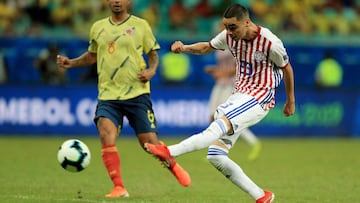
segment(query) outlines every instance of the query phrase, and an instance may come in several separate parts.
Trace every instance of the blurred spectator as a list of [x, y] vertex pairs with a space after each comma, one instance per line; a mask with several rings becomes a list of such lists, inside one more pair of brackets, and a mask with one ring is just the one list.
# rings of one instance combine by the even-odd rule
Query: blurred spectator
[[169, 18], [170, 22], [170, 29], [175, 30], [177, 30], [187, 28], [193, 29], [193, 26], [191, 18], [191, 13], [188, 8], [186, 8], [183, 2], [183, 0], [174, 0], [173, 4], [170, 7], [168, 11]]
[[102, 0], [100, 1], [96, 0], [97, 4], [88, 4], [84, 5], [79, 1], [73, 1], [76, 12], [76, 17], [74, 21], [74, 25], [73, 29], [76, 34], [80, 37], [85, 38], [87, 39], [89, 34], [88, 31], [90, 29], [93, 22], [102, 18], [104, 18], [109, 15], [107, 2], [106, 0]]
[[264, 15], [264, 19], [260, 21], [256, 21], [260, 24], [264, 23], [265, 24], [271, 29], [273, 30], [277, 30], [280, 34], [282, 30], [281, 29], [284, 25], [284, 18], [282, 17], [280, 18], [279, 16], [285, 16], [284, 12], [281, 8], [282, 3], [280, 0], [276, 0], [273, 5], [269, 7], [268, 13], [266, 14], [266, 18]]
[[41, 35], [42, 27], [44, 26], [48, 26], [48, 27], [52, 25], [51, 18], [51, 12], [49, 8], [49, 4], [45, 3], [44, 2], [43, 4], [41, 0], [35, 0], [33, 4], [27, 5], [27, 7], [25, 7], [25, 12], [30, 18], [30, 24], [26, 31], [26, 34], [32, 36], [36, 36]]
[[214, 15], [221, 16], [222, 16], [224, 11], [226, 10], [228, 6], [236, 2], [233, 1], [235, 0], [223, 0], [221, 1], [217, 1], [219, 2], [215, 5], [214, 10], [215, 10], [214, 13], [215, 11]]
[[318, 6], [315, 6], [313, 11], [311, 14], [311, 21], [313, 25], [313, 33], [316, 34], [324, 36], [325, 35], [329, 35], [330, 33], [330, 22], [328, 18], [326, 17], [324, 8], [320, 5], [316, 5]]
[[34, 63], [34, 67], [35, 67], [40, 71], [42, 82], [46, 84], [54, 85], [58, 85], [65, 84], [67, 83], [66, 70], [66, 69], [61, 68], [60, 69], [56, 63], [56, 59], [58, 54], [60, 54], [60, 52], [56, 44], [50, 44], [48, 48], [41, 50], [37, 59], [35, 59]]
[[343, 15], [346, 19], [348, 22], [350, 27], [350, 31], [353, 32], [360, 33], [360, 0], [358, 5], [354, 3], [354, 4], [345, 8], [344, 7]]
[[3, 84], [7, 82], [8, 78], [8, 68], [5, 58], [1, 52], [0, 53], [0, 84]]
[[355, 7], [354, 11], [355, 9], [354, 20], [352, 22], [352, 26], [355, 32], [355, 35], [360, 33], [360, 3]]
[[[284, 34], [295, 34], [300, 37], [309, 36], [317, 37], [330, 36], [346, 36], [350, 35], [355, 36], [360, 33], [360, 1], [350, 0], [323, 0], [319, 1], [303, 0], [247, 0], [241, 2], [247, 6], [254, 17], [254, 21], [259, 24], [266, 24], [275, 31]], [[89, 36], [83, 31], [90, 29], [91, 22], [107, 15], [103, 12], [107, 11], [106, 0], [90, 0], [82, 1], [60, 0], [0, 0], [0, 32], [2, 36], [16, 36], [21, 35], [53, 37], [66, 37], [76, 35], [83, 37]], [[192, 33], [188, 37], [201, 37], [207, 33], [209, 25], [212, 25], [214, 20], [213, 16], [221, 16], [228, 5], [238, 1], [232, 0], [224, 0], [220, 1], [212, 0], [173, 0], [169, 1], [165, 0], [152, 0], [148, 2], [144, 0], [137, 0], [135, 5], [146, 5], [148, 6], [136, 14], [148, 20], [154, 30], [161, 29], [161, 31], [156, 34], [167, 37], [171, 33], [183, 35], [183, 31]]]
[[73, 20], [74, 18], [75, 12], [74, 7], [71, 0], [61, 0], [59, 4], [52, 10], [52, 16], [51, 14], [52, 20], [57, 26], [63, 26], [72, 27], [74, 24]]
[[50, 5], [45, 1], [45, 3], [43, 3], [44, 1], [39, 0], [35, 0], [32, 4], [30, 4], [25, 8], [25, 12], [29, 15], [30, 18], [33, 23], [37, 23], [42, 25], [46, 25], [48, 26], [52, 25], [51, 18], [50, 19], [51, 14]]
[[270, 5], [265, 1], [261, 0], [255, 0], [251, 1], [251, 2], [249, 10], [254, 14], [251, 14], [255, 17], [254, 21], [258, 23], [260, 22], [264, 22], [267, 14], [270, 9]]
[[341, 65], [334, 59], [332, 53], [328, 51], [325, 55], [323, 60], [317, 65], [315, 73], [315, 80], [316, 86], [321, 88], [338, 87], [341, 85], [343, 76], [343, 70]]
[[345, 36], [349, 34], [350, 34], [350, 23], [346, 18], [344, 14], [345, 10], [345, 9], [340, 1], [334, 7], [332, 11], [332, 15], [328, 18], [330, 18], [331, 26], [332, 33], [333, 33]]
[[0, 33], [2, 33], [2, 36], [14, 36], [14, 35], [16, 32], [14, 28], [15, 26], [14, 27], [15, 20], [17, 16], [17, 12], [16, 7], [10, 5], [9, 0], [0, 0]]
[[276, 17], [284, 22], [283, 23], [284, 27], [281, 28], [284, 30], [294, 32], [296, 33], [301, 32], [305, 34], [309, 34], [312, 30], [311, 21], [309, 17], [309, 9], [302, 9], [305, 8], [309, 8], [306, 6], [309, 6], [306, 1], [291, 0], [287, 0], [282, 2], [282, 5], [278, 4], [277, 8], [272, 5], [273, 10], [275, 10], [282, 6], [283, 6], [282, 12], [281, 16]]
[[197, 17], [207, 18], [212, 17], [215, 13], [213, 7], [209, 1], [210, 0], [201, 0], [196, 4], [195, 5], [193, 9], [194, 15]]
[[161, 16], [160, 15], [159, 6], [159, 2], [155, 0], [152, 0], [148, 7], [141, 11], [140, 16], [141, 17], [148, 21], [148, 22], [153, 30], [156, 31], [158, 27], [160, 20]]
[[172, 52], [167, 52], [162, 56], [161, 63], [161, 75], [163, 79], [166, 84], [179, 84], [185, 81], [189, 75], [190, 71], [190, 61], [189, 57], [185, 54], [176, 54]]

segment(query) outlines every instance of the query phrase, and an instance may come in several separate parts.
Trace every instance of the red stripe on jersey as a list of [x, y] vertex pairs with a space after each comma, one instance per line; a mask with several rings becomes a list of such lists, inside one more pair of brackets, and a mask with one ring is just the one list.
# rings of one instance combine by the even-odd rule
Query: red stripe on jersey
[[230, 49], [236, 59], [237, 69], [235, 87], [234, 91], [249, 94], [255, 97], [255, 99], [261, 103], [268, 103], [263, 107], [267, 109], [274, 107], [274, 99], [273, 97], [275, 85], [274, 82], [274, 63], [269, 59], [272, 43], [269, 39], [264, 36], [260, 34], [254, 40], [250, 41], [240, 40], [235, 44], [231, 37], [227, 37], [227, 42]]
[[[236, 81], [239, 81], [241, 76], [241, 69], [240, 69], [242, 57], [242, 44], [240, 41], [240, 49], [238, 52], [239, 42], [239, 41], [234, 44], [237, 46], [233, 46], [231, 51], [235, 52], [232, 54], [235, 56], [236, 60]], [[236, 88], [236, 84], [235, 82], [235, 86]]]
[[267, 60], [266, 58], [267, 64], [270, 63], [272, 64], [268, 66], [272, 67], [270, 69], [269, 67], [270, 75], [269, 73], [268, 77], [270, 77], [270, 84], [271, 88], [273, 85], [273, 77], [271, 77], [270, 76], [273, 76], [274, 72], [273, 71], [274, 66], [273, 62], [269, 60], [270, 52], [270, 50], [272, 43], [270, 40], [269, 43], [267, 53]]
[[[258, 87], [262, 87], [266, 85], [267, 81], [267, 74], [263, 75], [259, 72], [258, 77], [258, 81], [257, 85]], [[259, 88], [259, 89], [251, 94], [259, 101], [261, 100], [266, 92], [261, 88]], [[265, 46], [267, 43], [267, 39], [265, 38], [261, 38], [263, 39], [262, 44], [262, 48], [261, 50], [263, 54], [265, 51]], [[263, 63], [261, 63], [260, 66], [261, 70], [260, 71], [268, 71], [263, 67]]]
[[[271, 69], [273, 68], [268, 68], [271, 62], [269, 60], [269, 54], [271, 46], [271, 41], [268, 41], [265, 37], [264, 42], [266, 42], [263, 47], [263, 51], [266, 51], [264, 50], [265, 46], [266, 46], [266, 50], [267, 54], [266, 59], [266, 67], [264, 71], [266, 71], [265, 78], [263, 85], [265, 87], [268, 85], [270, 85], [271, 88], [272, 77], [272, 73]], [[261, 94], [257, 96], [259, 100], [262, 100], [266, 96], [268, 92], [263, 90]], [[260, 89], [259, 92], [260, 94]], [[267, 47], [266, 45], [267, 44]]]
[[[247, 49], [246, 57], [245, 61], [250, 62], [250, 64], [254, 64], [255, 61], [252, 59], [253, 53], [253, 49], [254, 43], [246, 43], [246, 51]], [[252, 81], [256, 78], [252, 77], [250, 77], [250, 75], [254, 75], [254, 67], [251, 67], [251, 70], [247, 68], [244, 69], [244, 73], [246, 77], [244, 83], [251, 85]], [[251, 89], [249, 87], [246, 93], [249, 94], [251, 93]], [[248, 70], [248, 74], [247, 72]]]
[[[263, 64], [264, 63], [260, 61], [260, 62], [255, 65], [259, 67], [259, 72], [255, 72], [256, 74], [256, 83], [255, 83], [257, 87], [263, 87], [266, 82], [266, 77], [259, 73], [264, 70]], [[261, 52], [264, 53], [265, 51], [265, 46], [267, 42], [267, 40], [266, 38], [262, 38], [261, 37], [262, 41], [258, 41], [259, 45], [257, 46], [260, 47], [260, 42], [261, 44]], [[253, 92], [252, 96], [253, 95], [254, 96], [258, 95], [261, 90], [262, 89], [258, 89], [258, 91]], [[260, 49], [256, 49], [259, 50], [260, 52]]]
[[[258, 73], [261, 70], [263, 66], [261, 61], [257, 61], [255, 60], [256, 65], [255, 65], [254, 69], [254, 73]], [[260, 50], [261, 38], [262, 40], [261, 35], [258, 35], [256, 39], [256, 47], [255, 51]], [[258, 85], [260, 84], [256, 84], [255, 79], [254, 79], [252, 83], [252, 85]], [[257, 76], [259, 81], [261, 81], [261, 76], [259, 75]], [[263, 53], [263, 49], [262, 47], [262, 51]]]
[[[249, 52], [247, 61], [251, 61], [252, 64], [255, 64], [254, 62], [256, 61], [254, 60], [253, 59], [253, 51], [254, 43], [247, 43], [247, 47], [248, 51]], [[245, 75], [247, 70], [248, 72], [249, 70], [249, 74], [253, 74], [253, 67], [252, 70], [245, 69]], [[249, 78], [248, 76], [248, 82], [249, 80], [250, 76]], [[249, 47], [248, 49], [248, 45], [250, 45]]]

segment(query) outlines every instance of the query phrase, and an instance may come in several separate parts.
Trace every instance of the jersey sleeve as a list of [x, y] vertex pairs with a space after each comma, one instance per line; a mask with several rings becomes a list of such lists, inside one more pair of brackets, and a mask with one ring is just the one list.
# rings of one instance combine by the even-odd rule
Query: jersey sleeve
[[209, 43], [211, 47], [213, 47], [215, 49], [219, 50], [223, 50], [227, 49], [228, 45], [227, 47], [226, 38], [226, 30], [224, 30], [221, 32], [212, 39], [211, 39]]
[[160, 46], [155, 37], [152, 31], [150, 26], [147, 21], [144, 20], [143, 22], [144, 26], [144, 33], [143, 38], [144, 36], [143, 45], [143, 49], [145, 53], [148, 53], [153, 50], [157, 50], [160, 49]]
[[272, 60], [275, 64], [276, 66], [280, 68], [284, 68], [289, 62], [289, 58], [285, 48], [283, 45], [283, 44], [280, 39], [276, 39], [278, 40], [273, 41], [273, 44], [270, 51], [270, 60]]
[[90, 30], [89, 38], [89, 42], [88, 51], [92, 53], [96, 53], [97, 51], [98, 46], [96, 40], [95, 41], [96, 33], [95, 24], [93, 24]]

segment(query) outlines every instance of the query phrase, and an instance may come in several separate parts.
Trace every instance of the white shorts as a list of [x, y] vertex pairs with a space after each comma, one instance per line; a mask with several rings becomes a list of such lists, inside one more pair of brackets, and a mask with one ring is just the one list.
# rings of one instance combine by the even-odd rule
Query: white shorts
[[233, 93], [226, 101], [226, 102], [218, 106], [215, 114], [215, 118], [219, 118], [224, 115], [227, 117], [233, 126], [234, 134], [239, 134], [241, 130], [250, 126], [254, 125], [260, 121], [267, 115], [269, 111], [264, 110], [255, 99], [255, 98], [249, 95], [242, 93]]

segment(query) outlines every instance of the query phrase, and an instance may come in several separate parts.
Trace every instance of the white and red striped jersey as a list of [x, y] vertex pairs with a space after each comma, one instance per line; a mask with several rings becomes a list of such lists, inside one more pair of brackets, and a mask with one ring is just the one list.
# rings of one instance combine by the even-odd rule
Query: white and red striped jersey
[[248, 94], [254, 97], [265, 110], [272, 109], [275, 105], [275, 90], [279, 85], [283, 77], [283, 73], [282, 68], [285, 68], [289, 61], [289, 58], [281, 40], [268, 29], [263, 27], [258, 26], [258, 35], [252, 40], [243, 40], [235, 41], [228, 35], [226, 30], [224, 30], [212, 39], [209, 43], [213, 48], [222, 50], [229, 49], [236, 60], [236, 80], [234, 86], [234, 92], [239, 92]]

